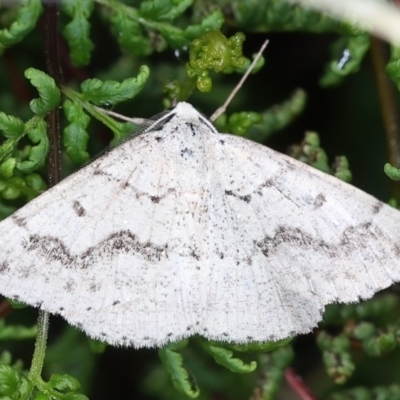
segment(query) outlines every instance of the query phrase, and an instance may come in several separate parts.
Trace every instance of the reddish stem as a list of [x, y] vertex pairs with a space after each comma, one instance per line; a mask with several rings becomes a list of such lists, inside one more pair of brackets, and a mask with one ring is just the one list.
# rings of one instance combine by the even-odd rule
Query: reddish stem
[[301, 377], [291, 368], [287, 368], [285, 371], [285, 378], [286, 382], [291, 388], [299, 397], [302, 400], [318, 400], [317, 398], [305, 384]]

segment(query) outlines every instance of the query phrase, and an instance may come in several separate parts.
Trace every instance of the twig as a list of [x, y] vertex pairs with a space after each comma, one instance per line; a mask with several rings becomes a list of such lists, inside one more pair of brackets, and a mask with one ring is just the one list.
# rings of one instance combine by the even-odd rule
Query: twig
[[227, 107], [236, 94], [240, 89], [247, 78], [254, 68], [261, 56], [269, 42], [269, 40], [266, 40], [261, 47], [259, 51], [254, 58], [253, 61], [248, 68], [246, 72], [241, 79], [229, 96], [223, 105], [216, 110], [212, 115], [210, 118], [211, 121], [215, 121], [219, 116], [225, 112]]

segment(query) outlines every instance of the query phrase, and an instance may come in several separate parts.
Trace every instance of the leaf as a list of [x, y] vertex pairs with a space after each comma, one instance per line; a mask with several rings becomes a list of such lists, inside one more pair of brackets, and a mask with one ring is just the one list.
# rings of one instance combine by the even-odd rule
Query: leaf
[[233, 350], [241, 352], [246, 352], [250, 353], [257, 352], [270, 352], [280, 347], [288, 345], [294, 338], [287, 338], [282, 340], [274, 342], [273, 341], [260, 343], [256, 342], [252, 342], [245, 344], [230, 344], [226, 346]]
[[70, 56], [73, 64], [77, 66], [83, 66], [89, 64], [91, 53], [94, 47], [93, 43], [89, 37], [90, 28], [90, 24], [88, 20], [94, 8], [94, 0], [62, 0], [61, 6], [63, 11], [71, 17], [73, 20], [66, 25], [63, 31], [63, 35], [67, 39], [71, 52]]
[[32, 389], [32, 386], [28, 379], [24, 376], [18, 371], [8, 365], [0, 364], [0, 398], [2, 399], [23, 400], [27, 399]]
[[70, 375], [66, 374], [52, 374], [47, 384], [52, 388], [57, 390], [60, 391], [64, 391], [68, 390], [70, 391], [74, 391], [78, 390], [81, 386], [78, 380]]
[[21, 196], [25, 196], [28, 201], [34, 198], [42, 191], [47, 187], [41, 176], [37, 174], [33, 173], [23, 178], [21, 177], [14, 176], [8, 179], [0, 180], [0, 194], [2, 198], [9, 200], [17, 199]]
[[143, 30], [138, 21], [139, 16], [136, 10], [130, 9], [129, 13], [126, 12], [126, 8], [120, 7], [114, 9], [114, 13], [111, 18], [110, 21], [113, 28], [114, 34], [121, 48], [127, 52], [135, 56], [145, 56], [151, 54], [153, 50], [151, 40], [145, 36]]
[[12, 23], [8, 29], [4, 29], [0, 30], [0, 44], [6, 47], [11, 46], [21, 41], [29, 32], [35, 28], [37, 21], [43, 10], [40, 0], [21, 0], [16, 20]]
[[328, 375], [338, 384], [344, 384], [353, 374], [355, 368], [350, 351], [350, 340], [345, 334], [341, 334], [335, 337], [329, 335], [323, 331], [319, 331], [317, 338], [317, 344], [323, 353], [323, 359]]
[[261, 392], [263, 395], [262, 399], [269, 400], [275, 399], [275, 396], [278, 392], [285, 374], [285, 370], [290, 366], [294, 358], [294, 352], [291, 346], [282, 346], [271, 352], [260, 354], [259, 359], [260, 370], [262, 371], [261, 382]]
[[388, 163], [387, 162], [384, 166], [384, 171], [385, 173], [390, 179], [398, 181], [400, 180], [400, 169], [397, 168]]
[[386, 322], [395, 318], [398, 318], [398, 310], [400, 306], [400, 300], [398, 296], [392, 293], [385, 293], [387, 294], [376, 296], [369, 300], [356, 304], [350, 304], [346, 305], [342, 304], [332, 304], [327, 306], [324, 316], [324, 324], [331, 325], [343, 325], [349, 320], [361, 321], [366, 320], [376, 320]]
[[27, 135], [32, 142], [37, 145], [29, 148], [28, 159], [17, 163], [16, 168], [20, 171], [26, 173], [34, 172], [36, 170], [44, 164], [49, 150], [50, 146], [49, 140], [47, 134], [47, 126], [46, 121], [40, 120], [34, 129], [30, 131]]
[[90, 156], [86, 150], [89, 136], [86, 130], [91, 118], [85, 113], [82, 107], [79, 103], [66, 100], [63, 105], [64, 112], [67, 119], [71, 123], [64, 129], [63, 136], [63, 143], [66, 148], [66, 151], [71, 160], [79, 164], [83, 163], [89, 160]]
[[[215, 121], [219, 131], [230, 132], [241, 135], [256, 142], [263, 143], [275, 132], [282, 129], [288, 125], [302, 113], [306, 104], [307, 97], [305, 91], [301, 89], [297, 89], [288, 99], [281, 103], [275, 105], [261, 113], [244, 112], [231, 114], [228, 119], [224, 114]], [[242, 120], [246, 117], [249, 119], [247, 122]]]
[[182, 341], [170, 344], [158, 350], [158, 354], [166, 370], [169, 375], [175, 388], [189, 397], [193, 398], [197, 397], [200, 393], [195, 380], [188, 369], [184, 365], [182, 356], [177, 351], [187, 346], [189, 340], [182, 340]]
[[0, 165], [0, 176], [6, 178], [10, 178], [13, 174], [15, 167], [17, 163], [15, 158], [11, 157], [7, 159]]
[[126, 79], [122, 82], [112, 81], [102, 81], [98, 79], [89, 79], [81, 83], [81, 87], [84, 100], [88, 100], [98, 105], [114, 105], [135, 97], [143, 88], [149, 76], [149, 68], [146, 66], [141, 66], [138, 76]]
[[18, 139], [22, 136], [24, 132], [25, 126], [22, 120], [16, 117], [8, 115], [0, 111], [0, 129], [5, 137], [9, 139]]
[[332, 52], [335, 55], [333, 59], [325, 68], [324, 74], [320, 79], [320, 86], [327, 87], [337, 85], [343, 81], [346, 76], [357, 72], [360, 68], [365, 55], [370, 46], [370, 36], [367, 34], [358, 34], [360, 35], [340, 38], [332, 47]]
[[257, 364], [254, 360], [248, 364], [244, 363], [241, 359], [233, 357], [233, 351], [221, 346], [221, 345], [211, 341], [201, 340], [202, 345], [205, 350], [211, 355], [218, 364], [223, 366], [227, 368], [233, 372], [240, 373], [247, 373], [252, 372], [257, 368]]
[[233, 4], [233, 18], [236, 22], [236, 28], [241, 29], [241, 27], [248, 29], [250, 26], [253, 31], [294, 31], [298, 30], [310, 32], [340, 31], [340, 22], [336, 21], [325, 14], [310, 10], [304, 7], [279, 0], [270, 0], [268, 1], [260, 1], [256, 2], [242, 1]]
[[176, 18], [183, 13], [186, 9], [192, 5], [193, 0], [147, 0], [140, 3], [139, 13], [142, 17], [146, 19], [150, 19], [160, 21], [172, 20]]
[[101, 341], [89, 338], [88, 337], [90, 349], [93, 353], [100, 354], [104, 353], [108, 345], [106, 344], [108, 343], [101, 342]]
[[41, 71], [33, 68], [30, 68], [25, 71], [25, 77], [30, 80], [31, 84], [36, 87], [39, 93], [40, 99], [33, 99], [30, 103], [30, 107], [32, 111], [36, 114], [41, 115], [45, 115], [49, 112], [54, 109], [59, 105], [60, 99], [60, 92], [55, 83], [53, 78]]
[[6, 325], [5, 320], [0, 320], [0, 340], [21, 340], [34, 338], [37, 334], [37, 329], [36, 325], [28, 328], [24, 326], [16, 325]]
[[397, 339], [394, 332], [381, 332], [371, 337], [367, 338], [362, 341], [362, 345], [364, 350], [368, 355], [373, 356], [380, 356], [384, 353], [392, 351], [396, 348], [397, 344]]
[[25, 303], [19, 301], [14, 299], [7, 299], [8, 302], [13, 309], [22, 309], [27, 307]]
[[206, 92], [210, 91], [212, 87], [212, 83], [209, 77], [209, 70], [213, 70], [218, 73], [231, 73], [237, 68], [243, 66], [246, 60], [242, 53], [242, 47], [245, 37], [243, 33], [238, 32], [228, 39], [219, 30], [212, 30], [202, 34], [191, 43], [189, 57], [189, 62], [186, 67], [187, 73], [190, 78], [196, 81], [197, 88], [202, 92]]
[[200, 24], [190, 25], [184, 30], [184, 34], [187, 39], [192, 41], [198, 37], [202, 34], [207, 31], [214, 30], [220, 30], [223, 25], [225, 21], [224, 14], [218, 9], [217, 9], [203, 19]]
[[118, 145], [125, 138], [134, 131], [135, 127], [134, 123], [128, 122], [123, 123], [117, 122], [116, 121], [113, 125], [113, 131], [114, 137], [110, 144], [112, 146]]

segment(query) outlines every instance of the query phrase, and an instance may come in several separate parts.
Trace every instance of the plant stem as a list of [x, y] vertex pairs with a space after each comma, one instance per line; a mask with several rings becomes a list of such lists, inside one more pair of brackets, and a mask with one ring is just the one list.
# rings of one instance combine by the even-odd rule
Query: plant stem
[[49, 314], [40, 309], [37, 324], [37, 329], [38, 331], [35, 344], [35, 348], [29, 373], [28, 378], [36, 385], [42, 381], [41, 374], [44, 362], [47, 340], [49, 321]]
[[[49, 74], [54, 78], [58, 86], [61, 86], [62, 78], [61, 66], [59, 61], [57, 24], [58, 20], [58, 4], [51, 2], [45, 5], [45, 49], [46, 63]], [[56, 185], [61, 179], [61, 160], [59, 115], [58, 107], [47, 115], [47, 121], [49, 126], [48, 131], [51, 146], [50, 147], [48, 170], [49, 187]], [[44, 385], [41, 377], [45, 356], [46, 349], [49, 323], [49, 314], [43, 310], [39, 310], [39, 314], [37, 324], [38, 333], [36, 339], [34, 352], [31, 367], [28, 376], [35, 386], [40, 387]]]
[[[371, 57], [380, 103], [382, 116], [385, 130], [388, 158], [388, 162], [396, 168], [400, 168], [400, 117], [398, 109], [399, 105], [397, 100], [397, 96], [395, 86], [386, 73], [385, 68], [388, 56], [387, 51], [387, 45], [380, 39], [373, 37], [371, 39]], [[400, 186], [398, 182], [392, 181], [392, 196], [400, 200]]]

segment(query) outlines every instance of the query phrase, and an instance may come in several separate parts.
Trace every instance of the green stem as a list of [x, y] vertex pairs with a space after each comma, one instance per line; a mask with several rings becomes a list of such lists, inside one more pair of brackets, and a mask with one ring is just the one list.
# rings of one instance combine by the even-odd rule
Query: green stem
[[35, 344], [35, 348], [33, 356], [30, 370], [28, 376], [29, 379], [34, 385], [39, 386], [42, 381], [41, 375], [44, 362], [47, 340], [49, 320], [49, 315], [46, 311], [40, 310], [37, 323], [37, 331], [38, 331]]
[[102, 113], [101, 109], [93, 105], [86, 101], [83, 101], [80, 94], [72, 89], [65, 86], [63, 86], [62, 91], [65, 96], [72, 101], [79, 103], [88, 113], [101, 122], [106, 126], [113, 132], [117, 138], [120, 132], [120, 127], [118, 122], [111, 118], [103, 112]]

